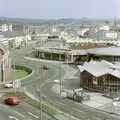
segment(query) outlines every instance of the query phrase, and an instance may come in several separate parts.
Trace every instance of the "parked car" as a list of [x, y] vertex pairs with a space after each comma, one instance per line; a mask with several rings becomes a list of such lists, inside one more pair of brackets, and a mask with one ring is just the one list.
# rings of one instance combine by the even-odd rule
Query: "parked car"
[[12, 97], [10, 97], [4, 100], [4, 103], [10, 105], [18, 105], [20, 103], [20, 99], [19, 101], [18, 97], [14, 96]]

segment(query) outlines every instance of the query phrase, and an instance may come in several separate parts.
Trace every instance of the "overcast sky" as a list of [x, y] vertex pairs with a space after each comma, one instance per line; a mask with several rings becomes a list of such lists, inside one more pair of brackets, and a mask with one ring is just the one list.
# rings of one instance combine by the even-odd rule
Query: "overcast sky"
[[117, 17], [119, 16], [119, 12], [120, 0], [0, 0], [0, 6], [1, 4], [0, 11], [0, 16], [12, 17], [29, 18], [64, 18], [62, 17], [69, 18], [80, 18], [84, 17], [91, 18], [112, 18]]

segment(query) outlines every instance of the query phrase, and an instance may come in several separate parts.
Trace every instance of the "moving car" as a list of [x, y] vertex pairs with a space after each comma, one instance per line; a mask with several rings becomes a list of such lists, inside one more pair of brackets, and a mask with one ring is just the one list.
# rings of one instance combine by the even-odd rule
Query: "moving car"
[[20, 103], [20, 99], [19, 101], [18, 97], [14, 96], [13, 97], [9, 97], [3, 101], [5, 102], [3, 103], [10, 105], [18, 105]]
[[44, 70], [48, 70], [48, 67], [44, 65], [43, 68]]

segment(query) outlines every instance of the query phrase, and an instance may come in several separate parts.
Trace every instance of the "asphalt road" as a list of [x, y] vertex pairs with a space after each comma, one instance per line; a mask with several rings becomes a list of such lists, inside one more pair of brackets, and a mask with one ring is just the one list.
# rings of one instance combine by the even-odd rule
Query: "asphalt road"
[[[46, 79], [51, 77], [51, 74], [54, 74], [54, 71], [48, 72], [43, 71], [42, 67], [43, 65], [43, 63], [36, 62], [32, 61], [28, 61], [24, 59], [23, 58], [23, 54], [18, 54], [19, 52], [17, 53], [16, 51], [16, 53], [11, 55], [13, 59], [13, 64], [24, 66], [31, 68], [33, 70], [33, 74], [28, 78], [26, 80], [22, 81], [22, 85], [23, 89], [25, 87], [27, 91], [28, 91], [32, 94], [35, 94], [38, 96], [38, 94], [36, 94], [37, 87], [38, 89], [40, 86], [40, 84], [44, 83]], [[39, 110], [35, 108], [34, 108], [26, 103], [24, 103], [21, 101], [20, 105], [16, 106], [9, 106], [2, 103], [3, 100], [2, 99], [0, 106], [0, 120], [40, 120], [40, 110]], [[56, 119], [49, 116], [44, 113], [43, 114], [43, 120], [53, 120]], [[41, 78], [45, 77], [45, 79], [43, 79]], [[46, 75], [47, 72], [47, 77]]]
[[[12, 56], [14, 58], [13, 62], [18, 65], [22, 65], [27, 66], [33, 69], [34, 73], [31, 77], [26, 79], [27, 80], [22, 81], [22, 85], [24, 88], [25, 86], [27, 90], [36, 97], [39, 98], [40, 89], [40, 85], [46, 82], [47, 82], [42, 89], [43, 94], [47, 97], [46, 98], [44, 101], [53, 105], [54, 106], [55, 106], [62, 111], [71, 115], [81, 120], [120, 120], [120, 117], [115, 115], [109, 114], [105, 112], [96, 110], [96, 109], [91, 108], [75, 102], [70, 100], [61, 98], [58, 94], [54, 93], [51, 88], [52, 88], [52, 85], [55, 84], [54, 81], [55, 79], [59, 79], [62, 78], [65, 72], [63, 68], [60, 64], [48, 63], [37, 61], [32, 61], [24, 59], [23, 54], [28, 51], [22, 50], [13, 53]], [[50, 69], [47, 71], [45, 71], [42, 69], [41, 68], [44, 64], [49, 66]]]
[[[24, 102], [20, 103], [20, 105], [16, 106], [9, 106], [1, 103], [0, 106], [0, 120], [40, 120], [40, 111], [34, 108], [26, 103], [22, 103]], [[47, 120], [47, 119], [51, 118], [45, 114], [44, 113], [43, 118]]]

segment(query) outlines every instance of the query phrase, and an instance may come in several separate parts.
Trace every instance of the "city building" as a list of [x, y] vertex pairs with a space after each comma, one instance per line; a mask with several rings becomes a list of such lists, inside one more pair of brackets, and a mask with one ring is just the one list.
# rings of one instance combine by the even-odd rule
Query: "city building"
[[116, 63], [118, 64], [113, 64], [109, 62], [102, 60], [104, 61], [94, 61], [86, 62], [82, 65], [79, 65], [78, 67], [80, 71], [80, 86], [86, 89], [93, 91], [98, 91], [103, 93], [120, 92], [120, 64]]
[[116, 47], [112, 46], [114, 47], [109, 47], [97, 48], [89, 49], [86, 51], [89, 57], [89, 59], [98, 58], [100, 60], [104, 60], [112, 62], [120, 62], [120, 47]]
[[4, 44], [5, 45], [10, 47], [11, 48], [19, 48], [23, 46], [26, 46], [29, 41], [31, 40], [31, 36], [28, 34], [25, 35], [24, 33], [17, 31], [15, 31], [11, 32], [7, 31], [5, 32], [0, 32], [0, 43]]
[[11, 63], [10, 54], [8, 48], [1, 44], [0, 45], [0, 82], [8, 82], [12, 80], [12, 76]]
[[108, 31], [110, 30], [110, 26], [106, 25], [102, 25], [99, 29], [101, 30]]
[[72, 50], [66, 47], [35, 47], [32, 52], [32, 55], [35, 57], [42, 59], [54, 60], [58, 61], [62, 61], [72, 63], [78, 62], [84, 60], [86, 60], [87, 56], [86, 52], [84, 51], [86, 50]]
[[12, 32], [12, 24], [0, 24], [0, 32], [4, 32], [8, 31]]

